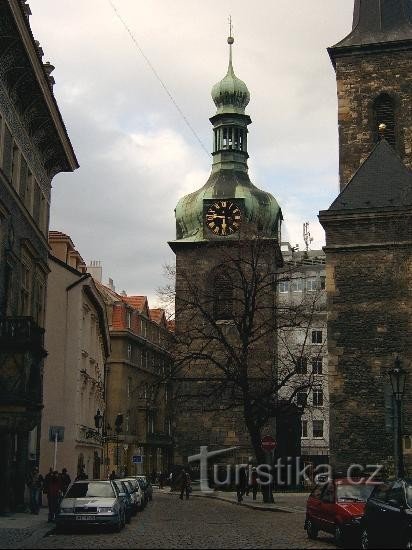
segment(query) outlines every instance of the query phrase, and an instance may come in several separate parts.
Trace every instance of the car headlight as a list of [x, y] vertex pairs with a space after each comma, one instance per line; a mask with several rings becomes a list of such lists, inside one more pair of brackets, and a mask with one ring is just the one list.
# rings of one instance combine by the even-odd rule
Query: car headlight
[[98, 513], [105, 513], [109, 514], [114, 513], [114, 511], [112, 507], [102, 507], [98, 508]]
[[61, 508], [60, 511], [60, 513], [73, 513], [73, 509], [71, 508]]
[[357, 516], [352, 518], [351, 523], [355, 524], [359, 524], [361, 522], [362, 518], [362, 516]]

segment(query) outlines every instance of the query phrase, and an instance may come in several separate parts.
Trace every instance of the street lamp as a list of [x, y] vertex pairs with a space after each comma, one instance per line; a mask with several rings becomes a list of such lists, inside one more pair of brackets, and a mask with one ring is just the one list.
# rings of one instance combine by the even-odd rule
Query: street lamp
[[388, 371], [389, 378], [391, 383], [393, 396], [396, 402], [397, 414], [397, 454], [398, 456], [397, 473], [398, 478], [403, 478], [405, 474], [403, 452], [402, 427], [402, 402], [405, 390], [407, 372], [401, 367], [401, 361], [397, 356], [394, 363], [394, 368]]

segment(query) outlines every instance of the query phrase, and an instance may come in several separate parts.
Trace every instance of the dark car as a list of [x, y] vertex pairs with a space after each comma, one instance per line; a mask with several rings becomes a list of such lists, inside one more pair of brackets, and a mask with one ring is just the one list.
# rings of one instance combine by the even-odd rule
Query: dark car
[[133, 514], [134, 508], [134, 503], [131, 495], [132, 491], [131, 487], [122, 480], [112, 480], [117, 490], [119, 498], [124, 501], [125, 511], [125, 522], [130, 523]]
[[145, 499], [145, 503], [146, 503], [152, 500], [153, 496], [153, 490], [152, 485], [147, 476], [141, 475], [139, 475], [134, 477], [138, 480], [144, 494]]
[[365, 549], [382, 547], [387, 548], [412, 548], [412, 480], [401, 480], [387, 482], [375, 488], [366, 505], [365, 512], [362, 522], [361, 547]]
[[316, 539], [319, 531], [323, 531], [333, 534], [338, 545], [342, 545], [351, 539], [359, 540], [361, 529], [361, 522], [364, 512], [365, 504], [377, 483], [369, 483], [363, 479], [356, 480], [346, 479], [336, 479], [317, 485], [308, 498], [306, 515], [305, 528], [310, 539]]

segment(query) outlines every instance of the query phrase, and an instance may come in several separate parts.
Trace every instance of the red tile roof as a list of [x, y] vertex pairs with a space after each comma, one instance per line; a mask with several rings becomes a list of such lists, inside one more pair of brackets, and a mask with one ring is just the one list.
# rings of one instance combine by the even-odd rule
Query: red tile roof
[[121, 296], [121, 299], [126, 303], [138, 310], [141, 313], [148, 309], [148, 304], [147, 297], [145, 296]]
[[149, 316], [152, 321], [160, 325], [161, 323], [164, 327], [166, 324], [165, 313], [163, 309], [159, 308], [154, 308], [156, 309], [149, 309]]

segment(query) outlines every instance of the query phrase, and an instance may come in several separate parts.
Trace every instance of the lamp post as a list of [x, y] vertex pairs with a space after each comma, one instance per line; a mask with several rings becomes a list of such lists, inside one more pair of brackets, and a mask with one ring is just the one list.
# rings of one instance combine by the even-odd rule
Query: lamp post
[[[103, 436], [103, 416], [98, 408], [96, 415], [94, 417], [95, 427], [97, 430], [98, 435], [101, 443], [101, 455], [99, 459], [100, 462], [99, 467], [99, 478], [101, 475], [101, 467], [103, 463], [103, 447], [104, 443]], [[100, 430], [102, 429], [101, 440], [100, 437]]]
[[407, 374], [405, 370], [401, 366], [401, 360], [397, 356], [394, 363], [394, 368], [388, 371], [389, 378], [391, 383], [393, 396], [396, 403], [397, 415], [397, 474], [398, 478], [403, 478], [405, 475], [403, 451], [402, 416], [402, 402], [404, 394]]
[[119, 434], [122, 433], [123, 415], [119, 413], [116, 418], [115, 422], [116, 442], [116, 464], [118, 472], [116, 473], [119, 473]]

